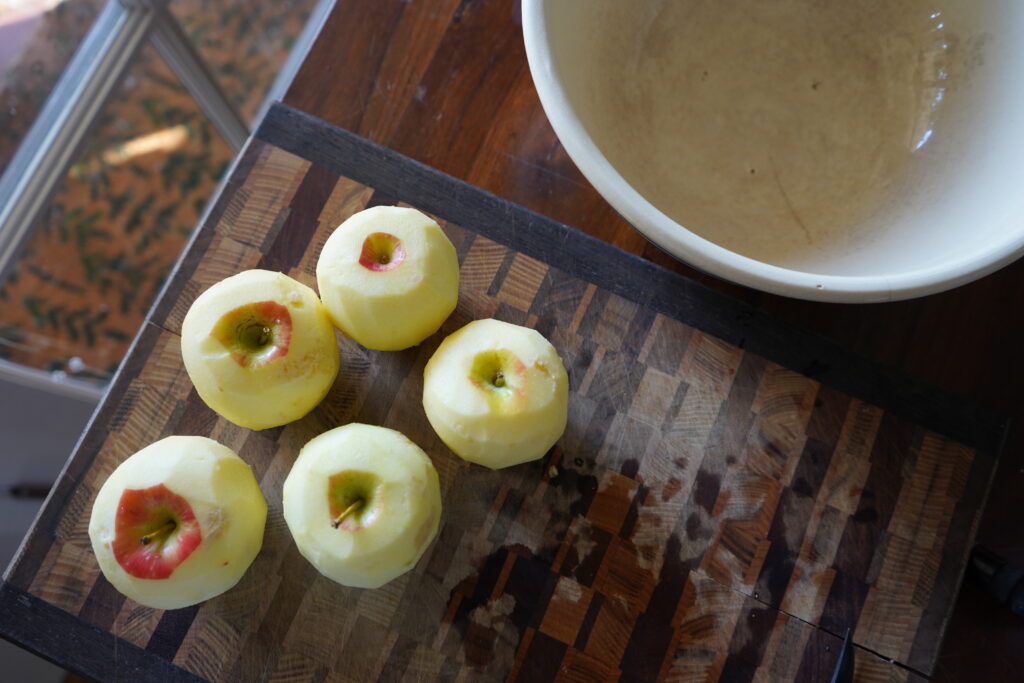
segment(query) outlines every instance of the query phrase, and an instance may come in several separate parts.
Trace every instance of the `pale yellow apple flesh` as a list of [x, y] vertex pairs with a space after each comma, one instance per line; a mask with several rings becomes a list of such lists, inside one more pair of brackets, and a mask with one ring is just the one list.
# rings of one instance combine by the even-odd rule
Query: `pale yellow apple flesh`
[[441, 512], [441, 499], [438, 475], [429, 457], [416, 445], [399, 432], [381, 427], [353, 423], [329, 431], [311, 440], [303, 447], [284, 484], [283, 495], [284, 517], [301, 554], [325, 576], [343, 585], [362, 588], [377, 588], [413, 568], [437, 533]]
[[[89, 526], [89, 535], [98, 564], [105, 577], [121, 593], [141, 604], [160, 609], [181, 608], [212, 598], [228, 590], [238, 582], [261, 549], [267, 512], [267, 505], [250, 467], [230, 449], [208, 438], [195, 436], [171, 436], [156, 442], [132, 455], [114, 471], [102, 486], [93, 504]], [[125, 538], [124, 523], [118, 524], [118, 514], [125, 515], [124, 500], [134, 492], [144, 502], [155, 489], [182, 500], [188, 506], [191, 543], [181, 564], [169, 563], [159, 575], [170, 574], [163, 578], [140, 578], [137, 564], [133, 576], [123, 556], [125, 543], [140, 544], [138, 550], [157, 549], [163, 535], [171, 545], [175, 542], [175, 525], [182, 526], [180, 516], [170, 523], [160, 501], [155, 501], [151, 517], [143, 515], [149, 536]], [[120, 561], [115, 551], [119, 545], [123, 549]], [[162, 564], [158, 557], [153, 563]]]
[[324, 398], [335, 380], [341, 362], [334, 329], [326, 310], [312, 289], [283, 274], [264, 270], [249, 270], [228, 278], [210, 287], [195, 300], [185, 317], [182, 327], [181, 349], [185, 367], [199, 395], [210, 408], [235, 424], [257, 430], [283, 425], [303, 417]]
[[423, 406], [432, 427], [451, 450], [465, 460], [497, 469], [541, 458], [565, 431], [568, 408], [568, 376], [556, 349], [538, 331], [489, 318], [472, 322], [445, 338], [424, 369]]
[[365, 347], [377, 350], [400, 350], [416, 345], [434, 333], [457, 306], [459, 266], [455, 248], [435, 221], [415, 209], [391, 206], [378, 206], [357, 213], [342, 223], [329, 237], [319, 257], [316, 271], [319, 291], [335, 325], [347, 335]]

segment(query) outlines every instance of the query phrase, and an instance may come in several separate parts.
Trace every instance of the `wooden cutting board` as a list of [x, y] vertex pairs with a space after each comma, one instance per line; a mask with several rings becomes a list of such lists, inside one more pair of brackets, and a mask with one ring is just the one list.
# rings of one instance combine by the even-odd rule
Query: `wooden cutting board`
[[[859, 680], [911, 680], [932, 670], [1006, 427], [1001, 420], [972, 405], [895, 374], [680, 277], [279, 104], [251, 141], [175, 272], [0, 589], [0, 626], [5, 634], [71, 667], [98, 678], [254, 680], [715, 680], [822, 680], [830, 677], [846, 628], [853, 629]], [[191, 302], [206, 286], [247, 268], [273, 268], [315, 287], [315, 262], [328, 235], [346, 216], [373, 204], [412, 205], [436, 216], [460, 253], [461, 283], [458, 309], [439, 332], [417, 348], [393, 353], [367, 351], [341, 335], [342, 370], [326, 401], [305, 419], [281, 428], [254, 433], [219, 418], [199, 400], [180, 362], [179, 326]], [[96, 491], [115, 466], [139, 448], [170, 434], [205, 434], [236, 450], [253, 467], [270, 507], [264, 548], [237, 588], [200, 606], [165, 613], [122, 598], [101, 576], [89, 546], [87, 520]], [[319, 433], [352, 420], [399, 429], [430, 453], [441, 477], [445, 509], [438, 539], [414, 570], [377, 591], [347, 589], [320, 576], [294, 548], [281, 514], [281, 486], [301, 445]], [[443, 337], [469, 321], [489, 316], [536, 328], [555, 343], [571, 376], [570, 418], [566, 434], [544, 460], [498, 472], [467, 464], [451, 454], [432, 431], [421, 408], [422, 368]]]

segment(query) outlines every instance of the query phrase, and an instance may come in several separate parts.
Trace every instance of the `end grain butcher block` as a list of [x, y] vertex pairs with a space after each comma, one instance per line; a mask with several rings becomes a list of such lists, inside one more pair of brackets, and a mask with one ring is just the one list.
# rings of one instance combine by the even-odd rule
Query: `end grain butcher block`
[[[652, 265], [279, 104], [243, 153], [217, 205], [202, 225], [8, 575], [2, 599], [4, 633], [91, 676], [122, 679], [323, 680], [827, 680], [848, 627], [853, 631], [859, 680], [912, 680], [931, 671], [968, 554], [1005, 425], [986, 411], [892, 373]], [[370, 352], [343, 338], [341, 373], [325, 402], [304, 420], [255, 433], [221, 420], [198, 399], [179, 360], [179, 330], [186, 309], [204, 287], [246, 268], [278, 269], [314, 287], [316, 258], [330, 231], [350, 214], [377, 203], [411, 205], [436, 216], [459, 252], [462, 279], [458, 309], [441, 331], [416, 348], [396, 353]], [[235, 449], [253, 468], [271, 507], [263, 551], [236, 589], [195, 608], [162, 613], [119, 596], [100, 575], [87, 538], [88, 511], [99, 486], [119, 462], [144, 445], [170, 434], [205, 434]], [[301, 446], [314, 435], [352, 420], [400, 429], [428, 452], [440, 473], [445, 507], [439, 538], [413, 571], [378, 590], [346, 589], [322, 577], [298, 554], [281, 516], [281, 485]], [[446, 449], [427, 424], [420, 402], [423, 366], [444, 336], [474, 318], [494, 317], [539, 329], [558, 347], [571, 376], [568, 432], [543, 460], [497, 472], [466, 464]]]

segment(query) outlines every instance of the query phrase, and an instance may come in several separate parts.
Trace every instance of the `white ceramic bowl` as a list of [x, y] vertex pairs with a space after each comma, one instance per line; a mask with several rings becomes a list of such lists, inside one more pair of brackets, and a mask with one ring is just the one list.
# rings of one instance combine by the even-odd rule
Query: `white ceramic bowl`
[[744, 285], [787, 296], [835, 302], [869, 302], [917, 297], [966, 283], [1011, 262], [1024, 252], [1024, 41], [1024, 3], [1019, 0], [929, 0], [832, 2], [797, 0], [523, 0], [524, 37], [531, 71], [545, 110], [565, 149], [591, 183], [626, 219], [662, 248], [696, 268]]

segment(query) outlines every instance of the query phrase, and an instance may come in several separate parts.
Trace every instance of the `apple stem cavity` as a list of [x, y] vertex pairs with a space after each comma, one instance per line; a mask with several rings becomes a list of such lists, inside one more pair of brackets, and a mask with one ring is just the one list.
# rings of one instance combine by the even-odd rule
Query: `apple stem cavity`
[[173, 519], [168, 521], [157, 529], [141, 537], [140, 541], [142, 545], [148, 545], [155, 541], [164, 541], [177, 527], [177, 522]]
[[347, 517], [361, 507], [365, 502], [361, 499], [357, 499], [352, 503], [333, 520], [331, 524], [333, 528], [337, 529]]
[[264, 301], [243, 305], [226, 313], [217, 321], [210, 335], [222, 344], [240, 366], [245, 367], [251, 364], [261, 365], [287, 354], [290, 342], [292, 322], [287, 307], [274, 301]]
[[368, 235], [364, 241], [359, 259], [359, 263], [365, 268], [372, 271], [387, 271], [399, 266], [405, 257], [405, 250], [399, 238], [388, 233], [379, 232]]
[[[481, 351], [473, 358], [469, 379], [477, 386], [483, 389], [493, 390], [497, 389], [506, 390], [514, 388], [515, 378], [521, 375], [523, 370], [523, 364], [515, 355], [504, 349]], [[508, 391], [500, 391], [498, 395], [504, 395]], [[513, 387], [509, 385], [511, 378]]]
[[254, 351], [257, 351], [267, 346], [272, 340], [270, 327], [264, 324], [258, 322], [254, 322], [247, 325], [239, 331], [239, 338], [243, 345]]

